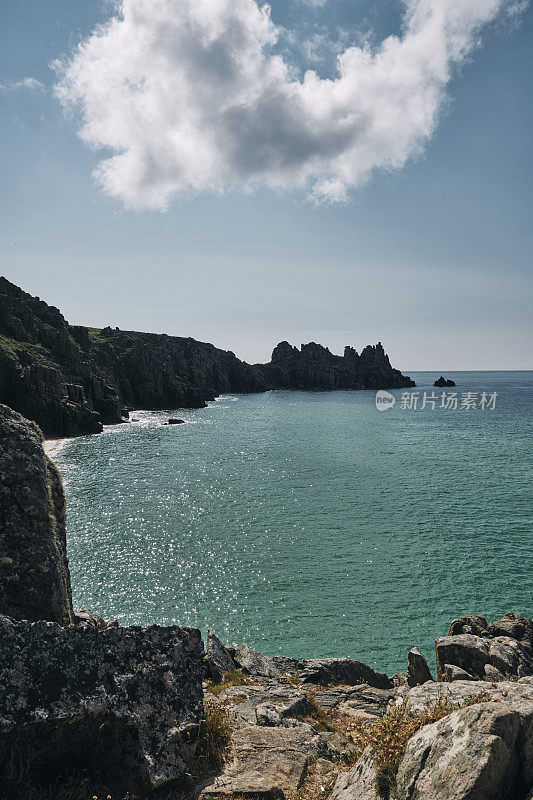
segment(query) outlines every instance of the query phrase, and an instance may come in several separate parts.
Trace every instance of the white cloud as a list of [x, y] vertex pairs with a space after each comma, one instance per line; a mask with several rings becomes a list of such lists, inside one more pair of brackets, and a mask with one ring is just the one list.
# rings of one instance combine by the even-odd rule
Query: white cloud
[[366, 182], [374, 170], [395, 170], [420, 153], [435, 129], [452, 72], [478, 44], [483, 25], [518, 10], [516, 0], [406, 0], [402, 36], [390, 36], [377, 47], [351, 45], [338, 55], [336, 79], [324, 79], [311, 69], [302, 76], [274, 50], [280, 30], [272, 22], [269, 5], [259, 7], [254, 0], [121, 0], [114, 17], [85, 40], [67, 62], [55, 65], [60, 73], [56, 93], [64, 105], [81, 110], [80, 137], [91, 146], [108, 150], [95, 173], [104, 190], [134, 208], [165, 209], [176, 194], [251, 189], [264, 185], [274, 189], [302, 189], [318, 201], [343, 201], [352, 189]]
[[43, 83], [32, 77], [27, 77], [21, 80], [4, 83], [0, 83], [0, 91], [14, 91], [25, 88], [33, 91], [38, 90], [43, 91], [45, 87], [44, 87]]

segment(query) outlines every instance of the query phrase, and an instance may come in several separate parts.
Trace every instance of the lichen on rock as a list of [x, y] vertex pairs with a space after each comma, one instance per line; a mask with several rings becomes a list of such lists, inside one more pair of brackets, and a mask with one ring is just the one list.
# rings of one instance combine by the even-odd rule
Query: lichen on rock
[[70, 580], [66, 550], [65, 503], [61, 478], [55, 466], [44, 453], [42, 446], [42, 435], [38, 427], [7, 407], [0, 405], [0, 612], [16, 619], [45, 620], [66, 624], [73, 623], [73, 615]]

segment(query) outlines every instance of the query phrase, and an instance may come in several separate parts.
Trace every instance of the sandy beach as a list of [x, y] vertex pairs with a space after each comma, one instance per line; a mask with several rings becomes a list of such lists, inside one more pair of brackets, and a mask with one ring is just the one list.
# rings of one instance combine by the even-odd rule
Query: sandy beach
[[58, 438], [54, 439], [45, 439], [43, 445], [45, 451], [48, 456], [51, 457], [56, 454], [59, 449], [65, 440], [62, 438]]

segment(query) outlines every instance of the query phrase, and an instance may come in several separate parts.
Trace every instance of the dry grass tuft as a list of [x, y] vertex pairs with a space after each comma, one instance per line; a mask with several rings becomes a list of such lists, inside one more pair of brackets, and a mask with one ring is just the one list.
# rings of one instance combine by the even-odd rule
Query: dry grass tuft
[[231, 672], [224, 673], [222, 681], [218, 683], [208, 682], [208, 691], [212, 694], [218, 697], [225, 690], [233, 686], [246, 685], [251, 683], [250, 678], [243, 673], [242, 670], [229, 671]]
[[374, 753], [373, 758], [378, 780], [378, 789], [387, 797], [395, 790], [396, 778], [399, 765], [409, 739], [423, 727], [438, 721], [454, 711], [491, 700], [490, 696], [485, 691], [481, 693], [462, 704], [454, 704], [447, 698], [442, 696], [419, 712], [408, 711], [405, 703], [391, 706], [385, 715], [375, 722], [356, 722], [351, 725], [350, 735], [356, 747], [356, 757], [360, 757], [366, 747], [370, 746]]
[[205, 718], [200, 724], [198, 736], [191, 761], [190, 776], [194, 781], [212, 771], [221, 768], [229, 756], [231, 748], [231, 717], [229, 711], [217, 701], [208, 699], [204, 703]]

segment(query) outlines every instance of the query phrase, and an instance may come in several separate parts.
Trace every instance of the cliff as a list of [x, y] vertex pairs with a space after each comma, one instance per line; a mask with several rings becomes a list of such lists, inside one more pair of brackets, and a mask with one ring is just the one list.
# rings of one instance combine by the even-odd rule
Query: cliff
[[37, 426], [5, 406], [0, 406], [0, 613], [19, 619], [46, 620], [63, 624], [71, 623], [73, 619], [70, 579], [66, 551], [65, 503], [61, 479], [54, 464], [47, 458], [42, 447], [42, 436]]
[[102, 431], [102, 425], [120, 422], [128, 414], [127, 406], [148, 409], [204, 406], [222, 392], [258, 392], [267, 389], [262, 375], [231, 353], [192, 339], [106, 328], [102, 330], [69, 325], [58, 309], [28, 294], [0, 276], [0, 400], [36, 422], [47, 435], [67, 436]]
[[249, 393], [277, 389], [329, 390], [338, 389], [379, 389], [412, 386], [413, 382], [391, 366], [381, 344], [364, 348], [360, 355], [349, 346], [342, 357], [334, 355], [326, 348], [314, 343], [303, 345], [300, 350], [283, 341], [273, 350], [271, 363], [252, 366], [238, 359], [233, 353], [193, 339], [107, 328], [100, 329], [69, 325], [59, 310], [28, 294], [0, 276], [0, 401], [38, 423], [46, 435], [69, 436], [102, 431], [102, 424], [115, 424], [126, 418], [130, 408], [155, 409], [201, 407], [221, 393], [230, 392]]

